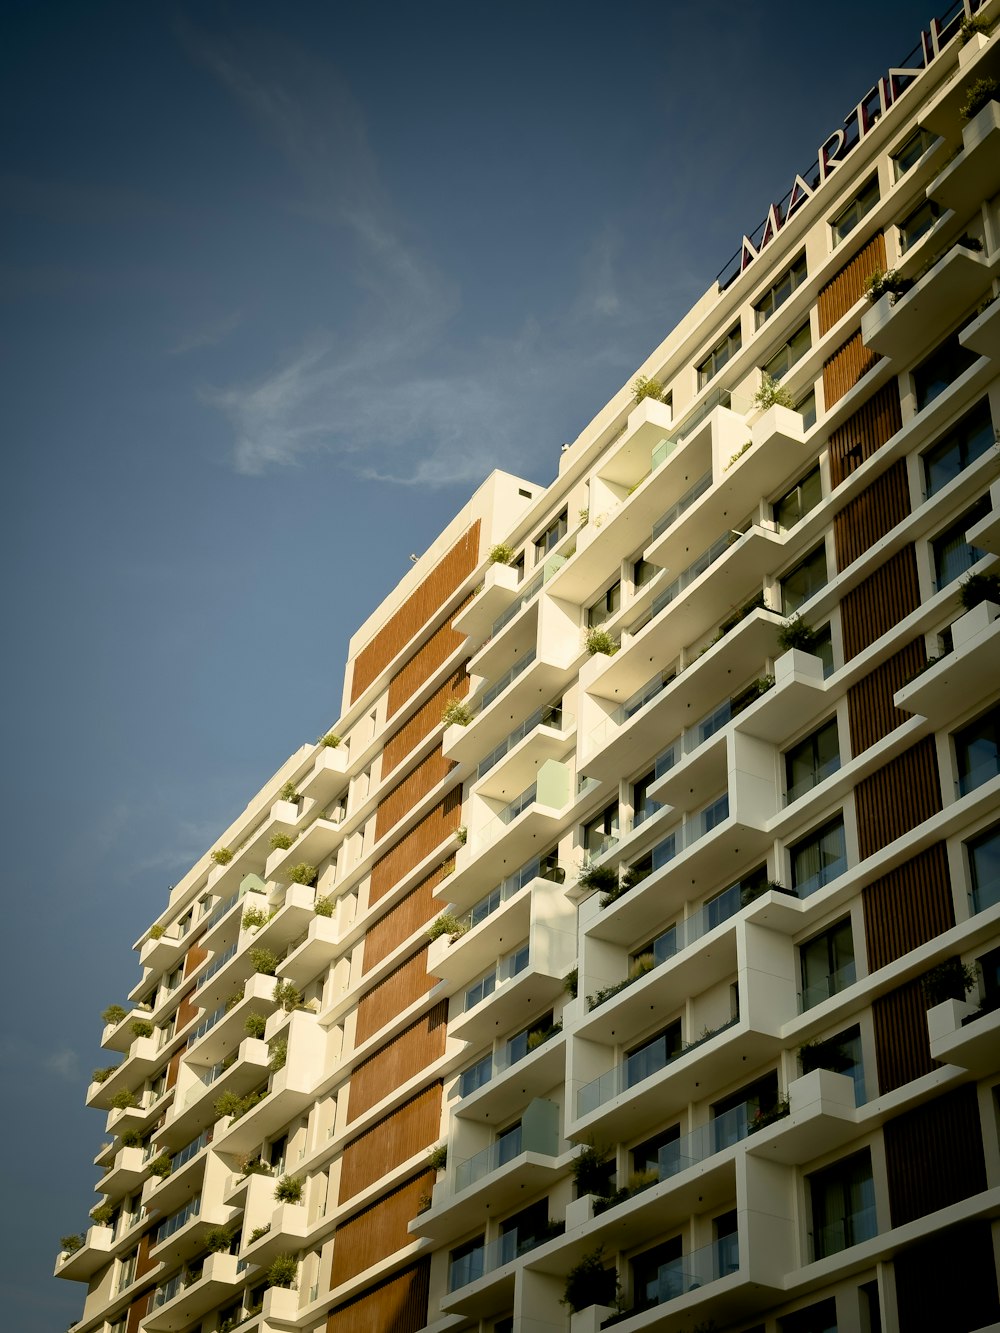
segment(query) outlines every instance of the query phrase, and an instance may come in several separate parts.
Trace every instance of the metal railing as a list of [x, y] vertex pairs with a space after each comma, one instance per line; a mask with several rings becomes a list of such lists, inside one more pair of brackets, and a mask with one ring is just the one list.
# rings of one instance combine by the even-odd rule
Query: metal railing
[[478, 765], [475, 780], [479, 779], [492, 769], [511, 750], [523, 739], [538, 727], [544, 725], [563, 732], [573, 720], [572, 715], [564, 714], [561, 705], [550, 705], [536, 711], [505, 737]]

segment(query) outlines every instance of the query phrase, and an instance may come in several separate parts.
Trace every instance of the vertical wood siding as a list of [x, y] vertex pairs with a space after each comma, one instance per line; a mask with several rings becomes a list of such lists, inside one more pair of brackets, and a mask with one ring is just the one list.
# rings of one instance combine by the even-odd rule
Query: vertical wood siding
[[380, 839], [400, 821], [420, 800], [441, 783], [453, 767], [452, 762], [444, 757], [440, 743], [394, 788], [379, 802], [376, 810], [375, 833], [376, 840]]
[[147, 1292], [141, 1296], [129, 1306], [126, 1327], [126, 1333], [138, 1333], [139, 1327], [148, 1310], [151, 1293]]
[[894, 379], [877, 391], [841, 426], [831, 434], [828, 446], [831, 472], [831, 484], [834, 489], [858, 466], [879, 450], [902, 426], [898, 383]]
[[464, 698], [469, 688], [469, 681], [466, 671], [467, 664], [463, 664], [387, 742], [382, 752], [382, 766], [381, 771], [383, 779], [442, 721], [442, 715], [450, 702]]
[[[996, 1261], [989, 1217], [958, 1226], [935, 1230], [926, 1238], [897, 1252], [893, 1257], [898, 1320], [895, 1326], [904, 1333], [928, 1333], [932, 1330], [968, 1330], [992, 1327], [1000, 1318], [1000, 1303], [998, 1299]], [[948, 1279], [938, 1281], [938, 1274]]]
[[187, 952], [184, 965], [183, 976], [187, 978], [208, 956], [208, 950], [199, 945], [193, 945]]
[[834, 536], [838, 570], [843, 570], [856, 560], [906, 518], [911, 511], [905, 461], [901, 460], [879, 477], [834, 518]]
[[465, 636], [452, 628], [452, 621], [472, 600], [472, 594], [456, 608], [451, 618], [437, 629], [401, 667], [390, 680], [387, 695], [387, 717], [391, 718], [413, 694], [465, 641]]
[[442, 1083], [436, 1081], [347, 1145], [342, 1155], [339, 1195], [339, 1202], [343, 1203], [382, 1177], [401, 1163], [435, 1142], [440, 1134]]
[[156, 1267], [160, 1260], [150, 1258], [150, 1252], [152, 1241], [152, 1231], [148, 1231], [141, 1237], [138, 1249], [135, 1276], [136, 1281]]
[[909, 715], [896, 708], [893, 702], [893, 695], [926, 664], [926, 653], [923, 638], [914, 640], [877, 667], [867, 676], [850, 688], [847, 695], [851, 753], [856, 757], [907, 720]]
[[860, 857], [864, 859], [925, 821], [941, 809], [940, 783], [933, 737], [927, 737], [891, 761], [855, 787], [855, 800]]
[[386, 893], [416, 864], [420, 863], [446, 838], [458, 828], [461, 820], [461, 788], [450, 792], [391, 849], [374, 863], [370, 879], [369, 902], [374, 903]]
[[427, 1323], [429, 1287], [429, 1259], [424, 1259], [413, 1267], [406, 1269], [332, 1311], [327, 1322], [327, 1333], [418, 1333]]
[[869, 972], [873, 972], [897, 959], [955, 925], [945, 845], [939, 842], [865, 888], [862, 893]]
[[356, 1118], [441, 1056], [445, 1048], [448, 1004], [444, 1001], [406, 1029], [355, 1069], [350, 1084], [347, 1123]]
[[975, 1085], [968, 1084], [888, 1121], [884, 1129], [891, 1221], [893, 1227], [897, 1227], [987, 1189], [987, 1182], [978, 1101]]
[[175, 1031], [179, 1033], [189, 1023], [196, 1017], [200, 1010], [194, 999], [196, 992], [192, 990], [183, 996], [178, 1006], [177, 1013], [176, 1027]]
[[359, 1045], [383, 1027], [397, 1015], [432, 989], [436, 982], [427, 972], [427, 954], [429, 945], [425, 945], [420, 951], [394, 970], [382, 981], [362, 997], [358, 1006], [356, 1024], [356, 1041]]
[[828, 412], [879, 360], [878, 355], [864, 345], [860, 331], [851, 338], [823, 365], [824, 402]]
[[865, 294], [865, 283], [872, 274], [886, 269], [886, 253], [884, 235], [880, 232], [872, 238], [860, 252], [820, 291], [817, 302], [820, 336], [824, 336]]
[[170, 1059], [167, 1070], [166, 1087], [167, 1090], [175, 1086], [179, 1070], [179, 1066], [182, 1058], [185, 1052], [186, 1046], [175, 1052]]
[[363, 973], [372, 969], [418, 929], [439, 914], [442, 905], [433, 898], [433, 890], [443, 880], [447, 862], [438, 867], [373, 925], [366, 933], [363, 946]]
[[909, 544], [890, 559], [857, 587], [846, 594], [840, 604], [843, 642], [845, 661], [849, 661], [888, 631], [919, 606], [919, 586], [914, 548]]
[[351, 686], [351, 703], [355, 701], [425, 625], [431, 620], [435, 613], [478, 564], [479, 552], [479, 523], [477, 519], [366, 646], [358, 654], [354, 661]]
[[417, 1215], [421, 1195], [431, 1192], [437, 1173], [427, 1171], [408, 1181], [336, 1229], [330, 1285], [334, 1288], [383, 1259], [412, 1243], [416, 1238], [408, 1234], [408, 1224]]
[[926, 1003], [920, 978], [874, 1000], [872, 1007], [879, 1092], [885, 1094], [933, 1070], [936, 1064], [931, 1057], [926, 1022]]

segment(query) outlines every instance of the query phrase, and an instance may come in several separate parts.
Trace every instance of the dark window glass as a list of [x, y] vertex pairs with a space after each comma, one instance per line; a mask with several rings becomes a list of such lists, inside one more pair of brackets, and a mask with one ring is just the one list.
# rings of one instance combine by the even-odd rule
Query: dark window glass
[[632, 1269], [634, 1300], [633, 1310], [638, 1311], [648, 1309], [682, 1295], [683, 1287], [682, 1241], [680, 1237], [676, 1237], [649, 1250], [632, 1260]]
[[827, 581], [827, 572], [825, 547], [821, 544], [781, 579], [782, 603], [783, 611], [786, 616], [791, 615], [820, 590], [824, 587]]
[[568, 511], [564, 510], [534, 542], [537, 557], [542, 557], [555, 547], [568, 530]]
[[799, 1050], [803, 1074], [807, 1074], [816, 1069], [824, 1069], [849, 1076], [854, 1084], [855, 1104], [860, 1107], [866, 1100], [860, 1028], [856, 1025], [831, 1037], [805, 1045]]
[[811, 336], [808, 320], [791, 337], [769, 360], [761, 369], [777, 381], [784, 377], [788, 372], [811, 348]]
[[834, 718], [785, 752], [786, 798], [790, 804], [840, 768], [839, 744], [837, 724]]
[[971, 792], [1000, 774], [1000, 706], [985, 714], [974, 722], [954, 735], [959, 778], [959, 789], [961, 796]]
[[877, 1234], [877, 1224], [870, 1152], [866, 1150], [812, 1175], [809, 1179], [813, 1218], [813, 1236], [814, 1258], [820, 1259], [872, 1238]]
[[791, 854], [793, 887], [798, 895], [804, 898], [830, 882], [847, 869], [846, 845], [842, 815], [838, 816], [792, 847]]
[[848, 236], [879, 201], [879, 193], [877, 176], [872, 176], [859, 193], [831, 222], [834, 238], [834, 245], [838, 244]]
[[1000, 825], [996, 825], [966, 844], [970, 864], [972, 911], [978, 913], [1000, 902]]
[[981, 549], [968, 543], [966, 539], [967, 530], [990, 512], [989, 499], [983, 495], [980, 500], [932, 541], [936, 584], [939, 591], [965, 573], [986, 554]]
[[588, 610], [588, 626], [593, 627], [599, 626], [617, 612], [621, 604], [621, 583], [617, 580]]
[[835, 1298], [831, 1297], [780, 1318], [778, 1324], [780, 1333], [837, 1333], [836, 1304]]
[[803, 1012], [836, 994], [855, 982], [856, 978], [853, 937], [850, 918], [845, 919], [800, 946], [800, 958]]
[[807, 274], [805, 253], [802, 253], [791, 267], [763, 296], [754, 306], [755, 316], [755, 327], [760, 328], [789, 298], [795, 290], [805, 282]]
[[940, 210], [936, 204], [928, 199], [916, 209], [900, 224], [900, 249], [904, 253], [914, 245], [933, 227], [939, 216]]
[[895, 179], [898, 180], [910, 170], [936, 141], [936, 137], [929, 131], [923, 128], [918, 128], [892, 157]]
[[676, 1173], [682, 1166], [679, 1155], [680, 1132], [679, 1125], [675, 1125], [637, 1145], [631, 1150], [632, 1170], [638, 1174], [655, 1173], [658, 1180], [663, 1180]]
[[949, 434], [922, 455], [925, 487], [928, 496], [934, 495], [958, 476], [974, 461], [988, 451], [996, 440], [988, 400], [982, 400]]
[[737, 324], [709, 354], [697, 368], [699, 390], [709, 383], [741, 348], [741, 327]]
[[961, 345], [957, 332], [948, 338], [927, 358], [913, 372], [918, 411], [922, 410], [949, 388], [951, 384], [977, 360], [977, 354]]
[[636, 1047], [625, 1056], [625, 1082], [627, 1087], [631, 1087], [662, 1069], [681, 1052], [681, 1024], [677, 1020], [663, 1032]]
[[772, 505], [774, 520], [782, 531], [790, 530], [822, 501], [822, 489], [820, 471], [818, 466], [813, 469]]

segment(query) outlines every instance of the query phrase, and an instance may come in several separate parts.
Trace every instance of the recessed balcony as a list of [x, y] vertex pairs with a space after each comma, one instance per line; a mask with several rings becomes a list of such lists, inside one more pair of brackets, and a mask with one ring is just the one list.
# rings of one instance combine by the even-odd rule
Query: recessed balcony
[[[269, 1068], [269, 1054], [266, 1042], [253, 1038], [245, 1038], [240, 1044], [236, 1061], [208, 1082], [198, 1080], [182, 1092], [175, 1101], [171, 1114], [158, 1134], [158, 1142], [170, 1147], [178, 1147], [197, 1135], [200, 1130], [218, 1119], [214, 1106], [220, 1097], [227, 1092], [243, 1097], [265, 1082]], [[209, 1077], [213, 1071], [205, 1070]]]
[[512, 667], [500, 679], [481, 681], [465, 701], [474, 715], [468, 725], [452, 724], [445, 729], [442, 738], [442, 750], [445, 757], [459, 763], [475, 762], [501, 744], [523, 720], [546, 706], [557, 692], [567, 676], [567, 668], [561, 659], [532, 648], [517, 659]]
[[575, 729], [575, 717], [558, 706], [547, 706], [536, 710], [515, 727], [503, 740], [481, 759], [470, 781], [479, 796], [494, 799], [502, 799], [528, 786], [546, 760], [563, 758]]
[[956, 244], [904, 296], [896, 297], [888, 292], [866, 311], [862, 319], [862, 338], [867, 347], [902, 364], [911, 364], [940, 338], [940, 329], [950, 327], [989, 290], [991, 282], [991, 266], [966, 247]]
[[487, 570], [481, 587], [467, 607], [455, 616], [451, 626], [455, 631], [464, 635], [474, 643], [478, 643], [490, 632], [495, 621], [504, 613], [517, 597], [520, 571], [514, 567], [495, 562]]
[[960, 216], [966, 216], [979, 206], [982, 200], [990, 198], [1000, 190], [1000, 104], [991, 100], [976, 116], [962, 126], [962, 149], [927, 188], [927, 196]]
[[199, 1273], [190, 1273], [185, 1270], [154, 1289], [148, 1312], [143, 1319], [143, 1328], [151, 1333], [171, 1333], [188, 1327], [230, 1296], [243, 1278], [245, 1266], [234, 1254], [210, 1254]]
[[[982, 550], [995, 554], [1000, 555], [1000, 481], [990, 484], [991, 511], [968, 530], [966, 536], [968, 542]], [[995, 305], [1000, 315], [1000, 301]], [[1000, 331], [1000, 322], [997, 329]]]
[[931, 1054], [934, 1060], [968, 1070], [975, 1078], [983, 1078], [995, 1072], [1000, 1044], [1000, 1008], [980, 1010], [975, 1005], [964, 1001], [949, 1000], [928, 1010], [927, 1021]]
[[340, 931], [333, 917], [313, 916], [309, 923], [305, 936], [288, 954], [275, 970], [280, 978], [301, 988], [327, 968], [336, 956]]
[[453, 1000], [448, 1035], [475, 1045], [526, 1023], [540, 1006], [549, 1005], [563, 993], [562, 979], [572, 966], [576, 957], [574, 933], [565, 921], [556, 923], [534, 920], [526, 947], [496, 960], [474, 985]]
[[561, 817], [571, 798], [569, 765], [555, 760], [548, 760], [538, 768], [536, 781], [497, 810], [496, 803], [481, 802], [486, 818], [479, 821], [470, 832], [470, 841], [477, 852], [482, 853], [488, 848], [493, 871], [508, 865], [519, 865], [541, 846], [546, 845], [558, 830]]
[[58, 1256], [54, 1271], [54, 1276], [75, 1280], [86, 1280], [111, 1261], [114, 1238], [114, 1231], [111, 1227], [94, 1225], [87, 1230], [83, 1244], [73, 1252], [64, 1251]]
[[510, 605], [494, 620], [490, 632], [472, 658], [469, 667], [470, 674], [489, 678], [499, 673], [508, 658], [522, 655], [535, 643], [538, 614], [538, 600], [542, 589], [566, 562], [566, 555], [552, 555], [547, 558], [541, 569], [525, 582]]
[[247, 1231], [241, 1251], [241, 1257], [251, 1264], [266, 1268], [279, 1253], [296, 1253], [305, 1247], [310, 1231], [307, 1207], [303, 1204], [281, 1203], [271, 1211], [265, 1224], [269, 1229], [254, 1242], [249, 1239], [251, 1232]]
[[143, 942], [139, 952], [139, 963], [144, 968], [148, 968], [157, 973], [165, 971], [175, 966], [185, 951], [188, 943], [187, 936], [178, 934], [175, 928], [156, 938], [150, 937]]
[[896, 692], [894, 705], [905, 712], [925, 717], [937, 731], [945, 728], [954, 720], [994, 695], [1000, 674], [1000, 607], [990, 602], [984, 602], [958, 618], [952, 625], [953, 650]]
[[497, 1125], [512, 1117], [534, 1098], [544, 1096], [563, 1082], [565, 1065], [565, 1038], [561, 1030], [557, 1030], [522, 1055], [508, 1056], [501, 1048], [486, 1058], [489, 1062], [487, 1075], [474, 1090], [462, 1096], [459, 1084], [460, 1100], [454, 1104], [454, 1113], [458, 1116]]
[[842, 1148], [860, 1134], [853, 1081], [849, 1076], [824, 1069], [816, 1069], [788, 1083], [788, 1114], [762, 1126], [748, 1141], [747, 1150], [769, 1161], [791, 1166], [799, 1166]]

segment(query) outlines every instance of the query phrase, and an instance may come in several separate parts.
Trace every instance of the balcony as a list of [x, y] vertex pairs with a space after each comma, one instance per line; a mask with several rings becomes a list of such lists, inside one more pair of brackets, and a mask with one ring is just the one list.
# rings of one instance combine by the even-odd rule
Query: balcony
[[829, 706], [823, 664], [820, 659], [799, 649], [791, 649], [777, 657], [774, 664], [774, 687], [742, 715], [736, 725], [741, 733], [775, 745], [788, 737], [805, 730], [810, 723], [817, 720]]
[[483, 585], [466, 608], [456, 615], [452, 623], [454, 629], [475, 643], [481, 642], [491, 630], [494, 623], [509, 607], [516, 598], [519, 581], [519, 569], [499, 563], [493, 563], [486, 572]]
[[118, 1094], [143, 1083], [148, 1073], [156, 1068], [162, 1057], [163, 1032], [157, 1032], [151, 1037], [134, 1037], [125, 1058], [103, 1082], [92, 1082], [88, 1087], [86, 1099], [88, 1106], [107, 1110], [111, 1109], [111, 1102]]
[[575, 726], [575, 718], [560, 707], [547, 706], [535, 711], [514, 729], [479, 762], [474, 779], [478, 795], [495, 799], [502, 798], [506, 793], [523, 789], [531, 780], [540, 766], [548, 760], [563, 757]]
[[178, 935], [175, 929], [164, 933], [158, 938], [147, 938], [142, 945], [139, 954], [140, 965], [157, 973], [165, 971], [175, 966], [185, 952], [188, 944], [187, 935]]
[[575, 937], [571, 920], [554, 921], [536, 918], [532, 923], [526, 946], [500, 959], [479, 979], [478, 983], [453, 1000], [448, 1035], [478, 1045], [494, 1035], [525, 1024], [541, 1005], [551, 1005], [563, 992], [563, 978], [572, 966], [576, 958]]
[[[497, 679], [479, 681], [466, 702], [472, 711], [472, 720], [466, 725], [454, 724], [444, 729], [442, 747], [445, 757], [460, 763], [477, 762], [483, 755], [498, 746], [525, 717], [531, 715], [556, 694], [569, 675], [563, 649], [562, 656], [532, 647], [519, 656], [511, 668]], [[570, 650], [574, 658], [578, 652], [575, 646], [577, 635], [575, 629]]]
[[185, 1270], [154, 1289], [148, 1312], [142, 1321], [144, 1329], [152, 1333], [168, 1333], [188, 1327], [233, 1294], [235, 1288], [242, 1280], [245, 1266], [232, 1254], [209, 1254], [200, 1272], [190, 1273]]
[[83, 1245], [71, 1253], [63, 1251], [57, 1259], [54, 1271], [54, 1276], [75, 1280], [87, 1280], [111, 1261], [114, 1242], [114, 1232], [111, 1227], [94, 1225], [87, 1229]]
[[966, 216], [979, 206], [982, 199], [989, 199], [1000, 190], [1000, 106], [992, 100], [971, 120], [962, 126], [962, 149], [926, 189], [928, 197], [960, 216]]
[[[990, 488], [991, 511], [968, 530], [966, 536], [969, 543], [981, 549], [1000, 556], [1000, 482], [993, 482]], [[994, 307], [1000, 317], [1000, 302], [996, 302]], [[998, 333], [1000, 333], [1000, 320], [998, 320]]]
[[241, 1251], [241, 1256], [247, 1263], [266, 1268], [279, 1253], [296, 1253], [304, 1248], [310, 1232], [307, 1207], [303, 1204], [282, 1203], [272, 1210], [266, 1224], [270, 1229], [255, 1241], [250, 1242], [248, 1230]]
[[337, 921], [333, 918], [313, 915], [304, 937], [298, 942], [293, 942], [293, 947], [276, 969], [277, 976], [283, 980], [291, 982], [301, 989], [329, 965], [336, 957], [340, 933]]
[[[494, 620], [490, 633], [472, 657], [469, 668], [470, 674], [489, 678], [500, 672], [505, 662], [512, 657], [521, 656], [535, 644], [538, 613], [538, 599], [543, 587], [567, 561], [565, 555], [552, 555], [547, 558], [543, 566], [525, 583], [512, 603]], [[531, 614], [525, 614], [530, 607]]]
[[932, 1059], [968, 1070], [975, 1078], [983, 1078], [995, 1071], [997, 1063], [997, 1053], [1000, 1049], [1000, 1008], [980, 1012], [974, 1004], [956, 1000], [949, 1000], [928, 1010], [927, 1019]]
[[237, 1049], [246, 1035], [245, 1024], [250, 1012], [262, 1013], [269, 1017], [275, 1007], [274, 997], [275, 978], [254, 972], [245, 984], [242, 998], [234, 1003], [226, 1002], [203, 1018], [191, 1036], [186, 1053], [187, 1057], [201, 1065], [212, 1065], [220, 1061]]
[[101, 1044], [103, 1049], [117, 1051], [123, 1053], [128, 1051], [135, 1038], [132, 1029], [132, 1024], [137, 1021], [150, 1021], [152, 1010], [148, 1008], [133, 1007], [119, 1022], [106, 1025], [102, 1033]]
[[[961, 344], [978, 355], [987, 357], [993, 361], [1000, 360], [1000, 301], [995, 300], [960, 331], [959, 340]], [[996, 546], [987, 548], [996, 552]]]
[[865, 312], [862, 321], [862, 338], [867, 347], [902, 364], [912, 364], [939, 339], [941, 329], [950, 327], [990, 289], [992, 267], [962, 245], [955, 245], [901, 298], [887, 293]]
[[561, 1030], [556, 1029], [552, 1034], [524, 1052], [511, 1054], [502, 1048], [486, 1056], [480, 1063], [483, 1069], [474, 1088], [463, 1094], [461, 1077], [458, 1086], [458, 1094], [461, 1099], [455, 1106], [455, 1115], [494, 1125], [512, 1117], [531, 1099], [542, 1097], [563, 1082], [565, 1059], [565, 1040]]
[[204, 1071], [208, 1081], [199, 1078], [178, 1095], [169, 1117], [158, 1134], [158, 1142], [169, 1147], [179, 1147], [218, 1119], [214, 1107], [222, 1093], [231, 1092], [241, 1097], [257, 1088], [266, 1080], [269, 1068], [269, 1054], [266, 1042], [253, 1038], [245, 1038], [240, 1044], [236, 1061], [225, 1069], [214, 1068]]
[[790, 1166], [799, 1166], [844, 1147], [861, 1133], [858, 1122], [854, 1084], [850, 1076], [825, 1069], [816, 1069], [788, 1083], [788, 1115], [761, 1126], [748, 1140], [747, 1151], [768, 1161]]
[[489, 815], [490, 805], [483, 801], [488, 817], [470, 832], [470, 840], [476, 851], [481, 853], [489, 847], [492, 866], [519, 864], [534, 850], [540, 839], [544, 846], [558, 829], [560, 818], [570, 801], [570, 765], [554, 760], [547, 760], [538, 768], [536, 781], [500, 809]]
[[1000, 607], [986, 601], [960, 617], [952, 625], [953, 651], [934, 663], [894, 694], [894, 703], [900, 710], [925, 717], [936, 731], [945, 728], [959, 716], [984, 703], [995, 694], [1000, 664]]
[[564, 1233], [561, 1223], [551, 1223], [543, 1234], [520, 1235], [518, 1229], [514, 1229], [457, 1260], [451, 1262], [448, 1275], [449, 1294], [442, 1302], [442, 1308], [461, 1309], [464, 1314], [476, 1306], [473, 1298], [473, 1307], [455, 1301], [455, 1295], [464, 1289], [482, 1282]]
[[145, 1150], [140, 1147], [123, 1147], [116, 1155], [110, 1168], [98, 1183], [97, 1189], [101, 1193], [116, 1197], [132, 1190], [144, 1177], [148, 1160]]

